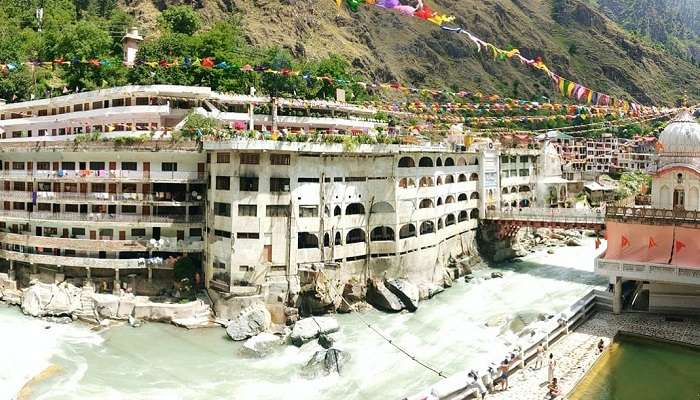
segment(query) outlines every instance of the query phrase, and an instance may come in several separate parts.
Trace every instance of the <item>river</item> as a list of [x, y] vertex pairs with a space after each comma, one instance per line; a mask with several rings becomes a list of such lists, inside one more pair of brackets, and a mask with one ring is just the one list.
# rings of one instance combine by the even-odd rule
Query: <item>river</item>
[[[370, 330], [353, 314], [337, 315], [342, 329], [338, 334], [338, 346], [352, 355], [342, 374], [313, 379], [304, 379], [301, 369], [319, 347], [314, 341], [300, 348], [285, 346], [261, 359], [244, 353], [240, 343], [234, 343], [227, 338], [224, 329], [213, 328], [188, 331], [165, 324], [148, 323], [138, 329], [120, 325], [99, 333], [82, 324], [57, 325], [23, 316], [17, 308], [0, 306], [0, 400], [5, 393], [13, 400], [24, 384], [34, 377], [22, 392], [22, 399], [205, 399], [220, 398], [243, 399], [396, 399], [419, 391], [437, 380], [436, 375], [413, 362]], [[486, 279], [492, 270], [481, 270], [471, 283], [457, 282], [452, 288], [421, 304], [417, 313], [385, 314], [374, 310], [363, 313], [364, 317], [418, 357], [449, 374], [498, 359], [510, 349], [508, 343], [522, 326], [541, 313], [555, 314], [567, 308], [594, 287], [604, 287], [607, 281], [593, 274], [593, 259], [597, 253], [591, 240], [586, 240], [583, 247], [561, 247], [552, 255], [542, 252], [530, 255], [521, 262], [504, 264], [498, 267], [504, 274], [503, 279]]]

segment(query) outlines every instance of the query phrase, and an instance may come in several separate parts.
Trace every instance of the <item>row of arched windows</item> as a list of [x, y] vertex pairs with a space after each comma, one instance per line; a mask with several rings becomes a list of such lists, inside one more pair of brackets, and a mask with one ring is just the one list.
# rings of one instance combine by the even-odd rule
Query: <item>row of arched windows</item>
[[[472, 173], [468, 178], [466, 174], [460, 174], [456, 176], [449, 175], [439, 176], [435, 179], [429, 176], [420, 177], [418, 181], [419, 187], [426, 187], [439, 186], [445, 184], [451, 184], [457, 182], [478, 181], [479, 177], [477, 173]], [[404, 177], [399, 180], [399, 187], [404, 188], [415, 187], [415, 180], [410, 177]]]
[[[385, 213], [393, 213], [395, 210], [391, 204], [387, 202], [378, 202], [371, 205], [370, 211], [372, 214]], [[362, 215], [366, 214], [365, 207], [362, 203], [349, 203], [345, 208], [344, 215]], [[333, 209], [333, 216], [339, 216], [343, 215], [341, 207], [337, 204]], [[330, 208], [327, 206], [325, 211], [327, 216], [331, 216], [330, 212]]]
[[[439, 157], [434, 161], [431, 157], [421, 157], [418, 162], [418, 167], [432, 167], [436, 166], [439, 167], [444, 166], [448, 167], [455, 166], [463, 166], [467, 165], [467, 160], [463, 157], [459, 157], [456, 162], [452, 157], [446, 157], [443, 162], [443, 158]], [[406, 156], [401, 158], [398, 163], [398, 167], [403, 168], [409, 168], [417, 166], [414, 158]], [[478, 160], [475, 156], [471, 161], [469, 165], [478, 165]]]
[[[416, 226], [412, 223], [406, 224], [401, 227], [399, 231], [399, 239], [404, 239], [412, 237], [416, 237], [418, 232], [422, 235], [429, 234], [436, 232], [436, 225], [432, 220], [422, 221], [417, 232]], [[473, 209], [469, 212], [462, 210], [457, 215], [449, 214], [437, 219], [437, 230], [441, 230], [444, 227], [453, 225], [456, 223], [478, 218], [478, 209]], [[379, 226], [372, 229], [370, 233], [370, 241], [374, 242], [383, 241], [395, 241], [395, 230], [387, 226]], [[314, 233], [306, 232], [300, 232], [298, 235], [298, 249], [313, 248], [318, 248], [318, 239]], [[366, 242], [366, 235], [364, 230], [360, 228], [354, 228], [347, 232], [345, 239], [345, 244], [361, 243]], [[342, 237], [340, 232], [336, 232], [334, 236], [333, 245], [342, 245]], [[324, 247], [330, 247], [330, 233], [324, 233]]]
[[503, 195], [511, 193], [519, 193], [517, 192], [524, 193], [529, 192], [531, 191], [530, 187], [526, 185], [521, 185], [523, 186], [514, 186], [509, 189], [508, 187], [504, 187], [502, 190]]

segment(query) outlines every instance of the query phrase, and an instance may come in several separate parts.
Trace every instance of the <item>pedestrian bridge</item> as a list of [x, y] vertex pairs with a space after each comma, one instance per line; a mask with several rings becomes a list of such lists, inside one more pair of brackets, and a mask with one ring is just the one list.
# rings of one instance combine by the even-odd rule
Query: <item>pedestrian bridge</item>
[[485, 220], [495, 222], [497, 235], [500, 239], [514, 236], [521, 227], [567, 229], [588, 229], [596, 231], [602, 231], [605, 227], [605, 211], [600, 209], [547, 208], [531, 208], [519, 208], [504, 210], [488, 210], [485, 216]]

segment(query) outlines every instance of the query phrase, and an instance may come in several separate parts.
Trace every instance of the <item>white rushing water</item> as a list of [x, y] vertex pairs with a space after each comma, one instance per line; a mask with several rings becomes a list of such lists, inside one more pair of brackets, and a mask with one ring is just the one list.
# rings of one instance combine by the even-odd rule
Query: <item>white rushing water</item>
[[[338, 335], [338, 347], [349, 352], [351, 357], [342, 374], [306, 380], [300, 370], [320, 347], [314, 342], [299, 348], [285, 345], [263, 358], [246, 355], [240, 343], [230, 342], [223, 329], [204, 329], [188, 331], [160, 323], [149, 323], [137, 329], [124, 326], [111, 329], [99, 335], [78, 324], [61, 326], [23, 317], [16, 308], [0, 307], [0, 343], [7, 349], [0, 360], [0, 400], [7, 393], [10, 399], [26, 381], [49, 365], [57, 367], [55, 374], [32, 384], [27, 397], [34, 399], [206, 399], [219, 398], [242, 399], [394, 399], [417, 392], [438, 380], [435, 374], [417, 365], [363, 325], [353, 314], [337, 315], [342, 328]], [[564, 310], [592, 288], [605, 285], [606, 281], [593, 274], [593, 259], [597, 253], [588, 239], [585, 246], [556, 249], [556, 254], [536, 253], [522, 262], [502, 265], [503, 279], [476, 279], [469, 283], [459, 282], [432, 300], [424, 302], [416, 313], [387, 314], [371, 310], [363, 316], [420, 358], [450, 374], [496, 360], [510, 349], [507, 343], [521, 327], [541, 313], [553, 314]], [[479, 271], [482, 276], [490, 274], [491, 270]]]

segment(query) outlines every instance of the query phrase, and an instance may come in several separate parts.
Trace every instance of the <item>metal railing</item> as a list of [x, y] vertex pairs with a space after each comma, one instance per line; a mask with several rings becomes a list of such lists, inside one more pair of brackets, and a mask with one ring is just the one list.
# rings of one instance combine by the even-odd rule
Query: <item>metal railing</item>
[[611, 260], [605, 259], [600, 256], [595, 261], [595, 273], [608, 276], [623, 276], [631, 279], [665, 281], [669, 282], [692, 283], [700, 284], [700, 270], [693, 268], [688, 268], [675, 265], [628, 261], [629, 260]]
[[497, 220], [526, 221], [556, 222], [571, 223], [580, 223], [603, 224], [605, 219], [605, 213], [599, 209], [584, 209], [562, 208], [531, 208], [520, 208], [509, 210], [488, 210], [486, 213], [486, 219]]
[[[203, 201], [203, 195], [193, 196], [189, 193], [182, 193], [175, 195], [171, 195], [168, 193], [105, 193], [102, 192], [94, 193], [60, 192], [40, 191], [36, 193], [36, 202], [40, 202], [56, 200], [104, 201], [112, 202], [116, 201], [157, 202], [199, 202]], [[30, 202], [34, 200], [33, 192], [27, 191], [6, 191], [0, 190], [0, 199], [9, 200], [17, 200]]]
[[636, 220], [642, 222], [647, 222], [672, 224], [676, 223], [685, 224], [700, 224], [700, 211], [689, 211], [678, 209], [664, 209], [643, 207], [607, 206], [605, 218], [619, 220]]
[[127, 214], [89, 213], [82, 213], [62, 212], [58, 213], [38, 211], [32, 212], [17, 210], [10, 211], [6, 210], [0, 210], [0, 217], [5, 218], [12, 218], [26, 220], [51, 220], [66, 221], [89, 222], [109, 222], [160, 223], [201, 223], [204, 218], [200, 215], [171, 215], [165, 216], [149, 215]]
[[203, 172], [191, 171], [141, 171], [119, 170], [58, 170], [54, 171], [50, 170], [4, 170], [0, 172], [0, 177], [7, 178], [23, 178], [46, 179], [87, 180], [156, 180], [202, 180], [206, 177]]

